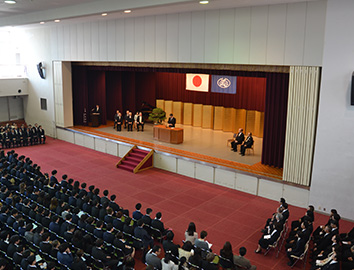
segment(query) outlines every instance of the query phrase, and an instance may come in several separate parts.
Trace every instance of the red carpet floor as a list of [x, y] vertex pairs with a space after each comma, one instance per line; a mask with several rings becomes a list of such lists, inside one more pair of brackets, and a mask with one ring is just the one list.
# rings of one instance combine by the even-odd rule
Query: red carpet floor
[[[175, 243], [181, 243], [184, 238], [184, 232], [191, 221], [196, 223], [197, 231], [206, 230], [208, 234], [208, 241], [213, 244], [212, 250], [218, 254], [226, 240], [231, 242], [235, 253], [237, 253], [240, 246], [245, 246], [248, 251], [246, 257], [261, 270], [276, 269], [291, 269], [286, 265], [287, 259], [283, 249], [277, 259], [272, 251], [266, 256], [253, 253], [261, 236], [260, 231], [266, 220], [276, 209], [278, 202], [251, 195], [157, 169], [152, 169], [135, 174], [122, 170], [116, 169], [115, 165], [119, 158], [65, 142], [48, 138], [47, 144], [20, 148], [15, 149], [17, 153], [25, 155], [41, 166], [43, 172], [50, 172], [54, 169], [58, 170], [58, 175], [67, 174], [70, 178], [92, 184], [102, 190], [109, 189], [110, 193], [118, 195], [116, 201], [125, 208], [132, 210], [137, 202], [142, 202], [144, 212], [147, 207], [153, 208], [153, 216], [157, 211], [162, 211], [162, 219], [167, 227], [172, 228], [175, 234]], [[289, 205], [290, 220], [297, 219], [304, 215], [305, 209]], [[340, 223], [341, 232], [348, 232], [354, 224], [343, 220]], [[315, 220], [315, 227], [326, 222], [328, 217], [316, 213]], [[136, 270], [140, 270], [145, 267], [137, 260]], [[303, 269], [300, 261], [294, 269]]]

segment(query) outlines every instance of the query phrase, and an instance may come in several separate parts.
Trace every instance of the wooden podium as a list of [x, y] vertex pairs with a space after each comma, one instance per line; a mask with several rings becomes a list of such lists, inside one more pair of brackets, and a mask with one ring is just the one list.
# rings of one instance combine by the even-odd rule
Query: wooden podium
[[100, 123], [100, 113], [91, 113], [91, 117], [92, 127], [99, 127]]
[[183, 129], [181, 128], [168, 128], [163, 125], [154, 125], [153, 130], [153, 138], [160, 141], [175, 144], [179, 144], [183, 142]]

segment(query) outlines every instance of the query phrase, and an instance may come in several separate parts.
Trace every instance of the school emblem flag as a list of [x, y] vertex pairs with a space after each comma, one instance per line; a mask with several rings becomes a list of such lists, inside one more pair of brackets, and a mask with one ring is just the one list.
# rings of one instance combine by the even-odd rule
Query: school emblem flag
[[236, 86], [237, 78], [238, 77], [234, 76], [213, 75], [212, 76], [212, 85], [211, 92], [220, 93], [236, 94]]

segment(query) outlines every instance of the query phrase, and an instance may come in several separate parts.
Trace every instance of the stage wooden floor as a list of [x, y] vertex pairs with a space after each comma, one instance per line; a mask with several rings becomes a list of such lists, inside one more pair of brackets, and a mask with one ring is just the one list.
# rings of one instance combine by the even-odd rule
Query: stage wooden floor
[[262, 138], [254, 138], [255, 142], [254, 153], [250, 152], [242, 157], [237, 153], [230, 151], [230, 146], [227, 146], [227, 139], [232, 138], [233, 133], [229, 132], [217, 131], [195, 127], [179, 125], [177, 126], [184, 129], [184, 143], [176, 145], [165, 143], [159, 141], [153, 140], [152, 132], [153, 128], [153, 124], [145, 124], [144, 132], [136, 132], [138, 131], [128, 132], [123, 129], [121, 133], [113, 129], [113, 122], [108, 122], [107, 125], [102, 125], [96, 128], [88, 126], [75, 126], [71, 129], [82, 132], [128, 143], [149, 148], [160, 151], [201, 161], [234, 169], [279, 180], [282, 180], [282, 169], [277, 168], [261, 164], [261, 158]]

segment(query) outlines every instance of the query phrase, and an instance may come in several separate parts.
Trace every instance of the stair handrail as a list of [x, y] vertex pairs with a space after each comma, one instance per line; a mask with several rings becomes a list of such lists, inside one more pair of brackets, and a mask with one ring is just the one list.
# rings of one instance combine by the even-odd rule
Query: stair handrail
[[[134, 168], [133, 172], [136, 173], [137, 173], [142, 166], [153, 154], [154, 150], [152, 148], [149, 153], [143, 158], [145, 159], [142, 159], [138, 165]], [[153, 167], [153, 159], [152, 162], [152, 166], [150, 167]], [[151, 168], [149, 167], [147, 168], [143, 168], [146, 169]]]

